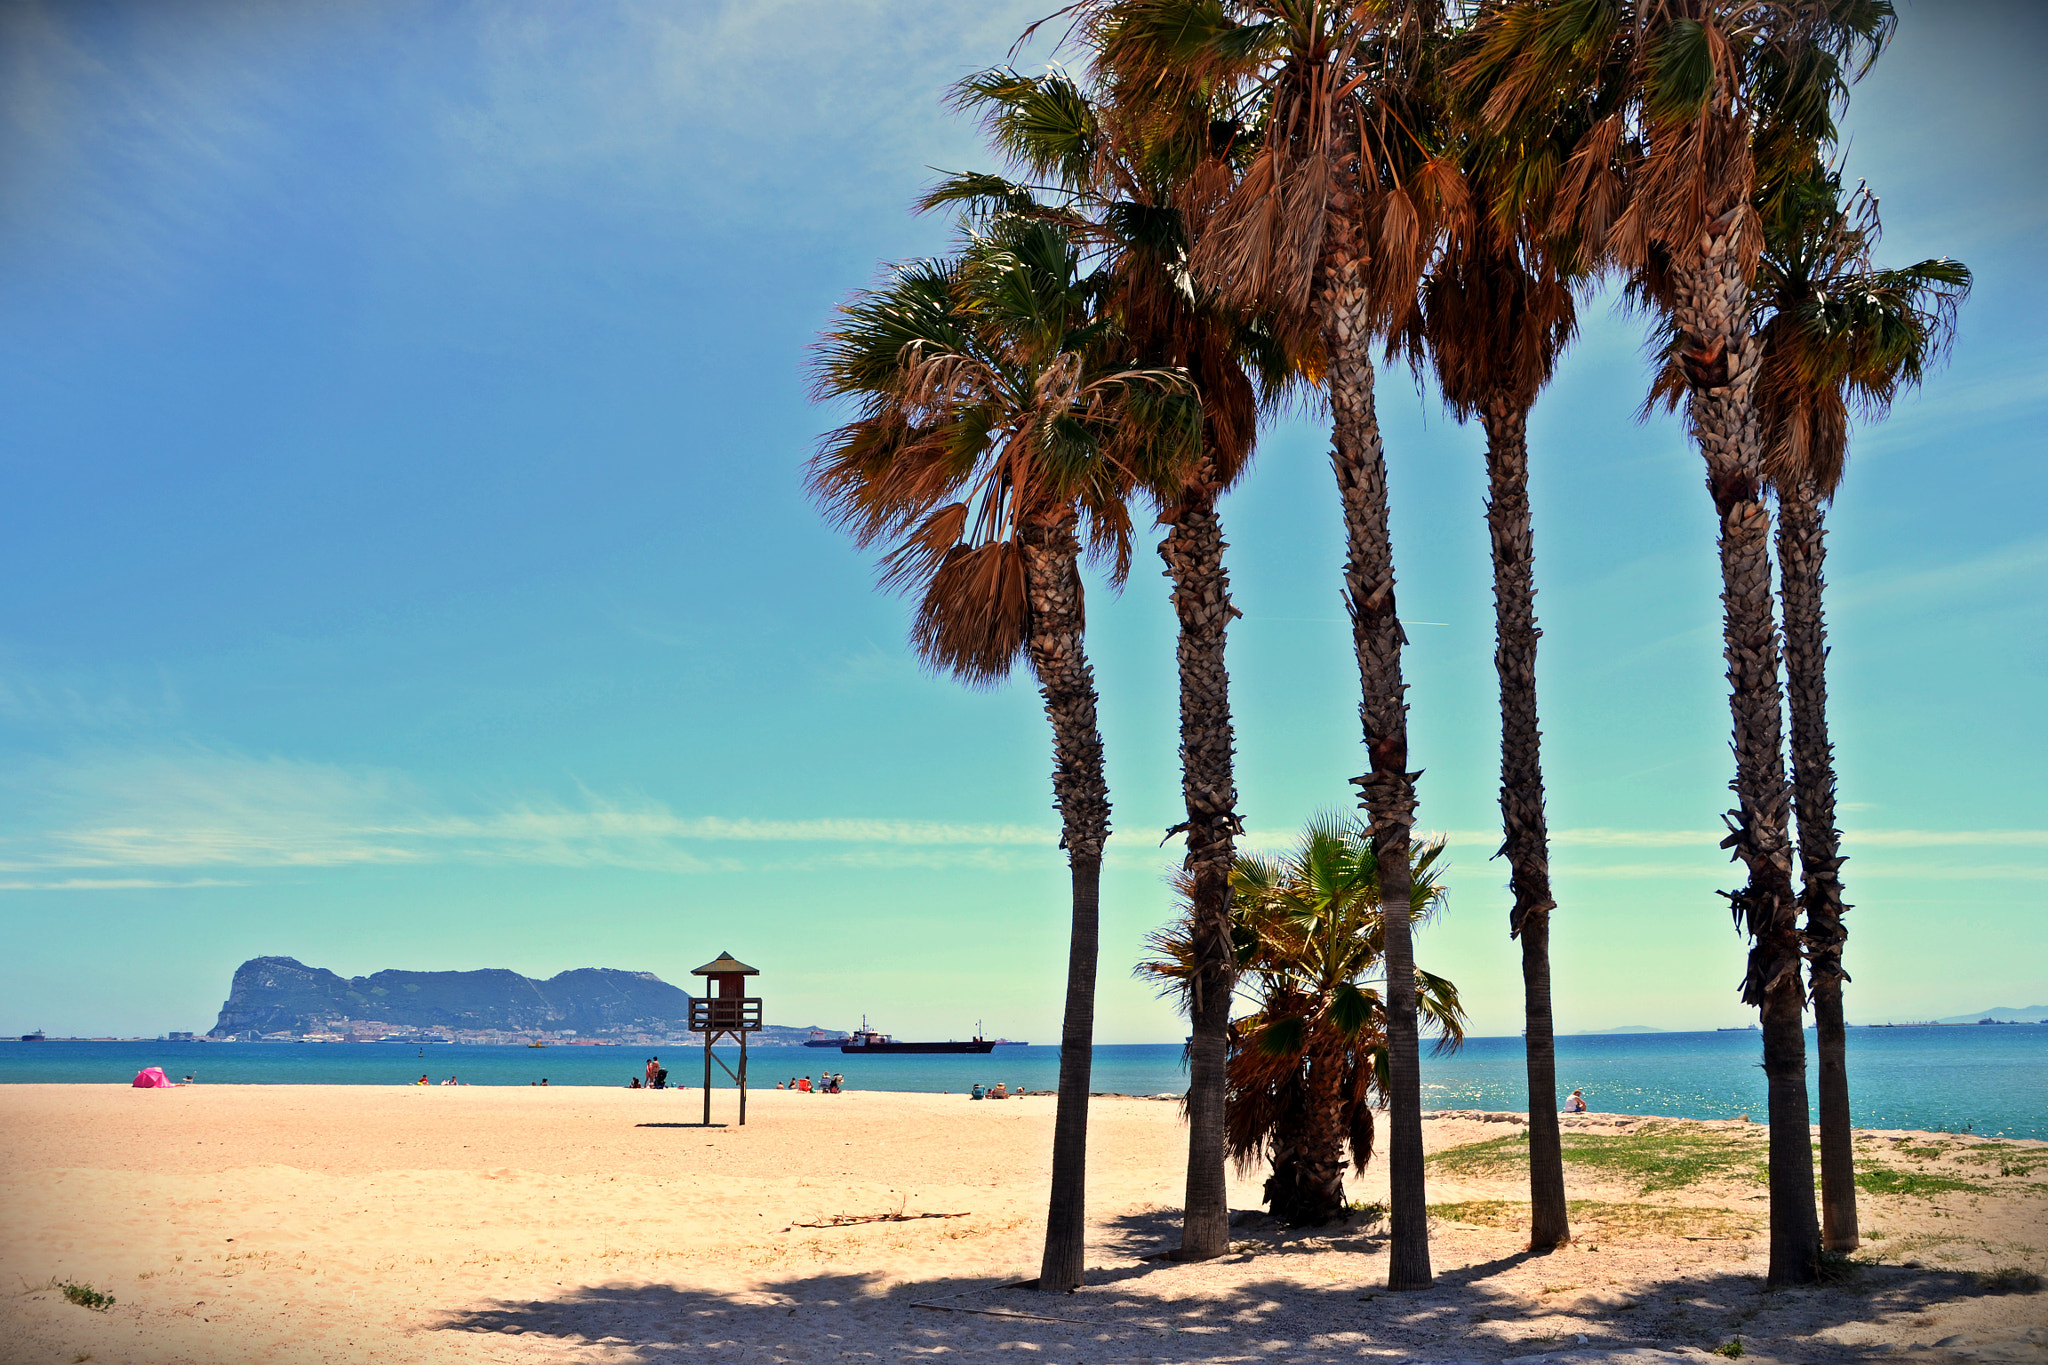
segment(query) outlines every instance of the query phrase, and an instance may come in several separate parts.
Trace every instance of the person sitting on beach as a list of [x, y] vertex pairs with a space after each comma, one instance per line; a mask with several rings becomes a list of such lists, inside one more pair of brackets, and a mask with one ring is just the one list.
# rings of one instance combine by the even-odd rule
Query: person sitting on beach
[[429, 1078], [426, 1074], [423, 1074], [415, 1084], [423, 1086], [430, 1084]]
[[969, 1099], [977, 1101], [984, 1099], [984, 1090], [980, 1083], [976, 1082], [973, 1086], [970, 1092]]
[[1004, 1083], [998, 1082], [988, 1093], [987, 1097], [991, 1099], [1006, 1099], [1009, 1093]]
[[548, 1079], [544, 1077], [538, 1083], [540, 1087], [547, 1087], [549, 1083]]
[[630, 1079], [629, 1088], [636, 1089], [643, 1088], [640, 1078], [636, 1076]]
[[842, 1093], [843, 1089], [844, 1078], [843, 1073], [835, 1073], [832, 1080], [831, 1093], [837, 1094]]
[[812, 1080], [808, 1075], [799, 1080], [797, 1087], [800, 1092], [806, 1093], [810, 1093], [813, 1088]]
[[1581, 1090], [1575, 1089], [1567, 1100], [1564, 1109], [1565, 1113], [1587, 1113], [1587, 1106]]

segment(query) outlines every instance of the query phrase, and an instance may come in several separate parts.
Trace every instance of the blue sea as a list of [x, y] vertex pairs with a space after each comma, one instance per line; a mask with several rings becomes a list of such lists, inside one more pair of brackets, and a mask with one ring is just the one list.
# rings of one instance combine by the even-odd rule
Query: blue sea
[[[658, 1050], [675, 1083], [702, 1084], [702, 1048], [352, 1044], [153, 1042], [0, 1043], [0, 1083], [127, 1083], [142, 1066], [161, 1065], [174, 1080], [190, 1073], [202, 1084], [406, 1084], [424, 1075], [482, 1085], [624, 1086]], [[1851, 1028], [1848, 1039], [1854, 1122], [1863, 1127], [1967, 1131], [1994, 1136], [2048, 1139], [2048, 1025]], [[1557, 1039], [1560, 1094], [1582, 1088], [1593, 1111], [1702, 1118], [1765, 1117], [1765, 1083], [1760, 1067], [1760, 1036], [1752, 1031], [1567, 1036]], [[978, 1082], [1049, 1091], [1057, 1084], [1057, 1047], [1001, 1047], [989, 1055], [850, 1056], [823, 1049], [762, 1048], [751, 1051], [751, 1084], [757, 1089], [826, 1070], [844, 1073], [848, 1089], [958, 1093]], [[1526, 1107], [1522, 1040], [1518, 1037], [1471, 1038], [1457, 1055], [1423, 1058], [1426, 1108], [1513, 1110]], [[1176, 1045], [1099, 1045], [1094, 1051], [1093, 1090], [1150, 1096], [1186, 1088], [1182, 1049]], [[1814, 1076], [1809, 1032], [1809, 1088]]]

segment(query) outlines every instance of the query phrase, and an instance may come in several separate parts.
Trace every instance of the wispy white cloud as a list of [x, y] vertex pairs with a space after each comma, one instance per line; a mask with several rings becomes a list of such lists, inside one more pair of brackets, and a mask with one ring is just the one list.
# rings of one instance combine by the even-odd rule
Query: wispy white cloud
[[250, 885], [248, 881], [205, 878], [180, 881], [144, 878], [84, 878], [72, 877], [46, 880], [0, 880], [0, 891], [86, 891], [201, 888]]
[[603, 194], [714, 215], [756, 212], [755, 197], [773, 194], [777, 216], [784, 216], [790, 178], [851, 161], [875, 172], [838, 181], [839, 192], [900, 195], [902, 172], [935, 159], [975, 155], [979, 140], [970, 121], [941, 114], [936, 104], [947, 83], [969, 73], [959, 65], [961, 52], [1000, 54], [1039, 11], [1013, 1], [909, 14], [884, 0], [850, 0], [823, 6], [801, 0], [752, 0], [683, 6], [620, 0], [596, 10], [513, 4], [477, 11], [474, 86], [441, 104], [437, 130], [457, 185], [484, 198], [598, 186]]
[[2048, 567], [2048, 536], [1998, 547], [1954, 563], [1909, 570], [1880, 569], [1852, 576], [1835, 588], [1835, 605], [1845, 610], [1881, 604], [1894, 607], [1938, 599], [1947, 609], [1971, 605], [1989, 589], [2015, 581], [2038, 582], [2041, 572]]
[[1852, 831], [1845, 835], [1845, 844], [1905, 848], [1966, 847], [2048, 847], [2048, 830], [1993, 829], [1953, 831], [1918, 830], [1886, 830]]
[[[625, 868], [685, 874], [758, 869], [764, 865], [914, 866], [1010, 866], [1022, 851], [1056, 846], [1057, 829], [1024, 825], [858, 817], [772, 819], [678, 814], [655, 800], [612, 800], [586, 791], [573, 803], [525, 801], [479, 811], [458, 811], [402, 774], [193, 748], [141, 755], [98, 754], [44, 766], [16, 779], [14, 833], [0, 841], [0, 872], [22, 876], [135, 868], [300, 869], [455, 862]], [[46, 888], [47, 876], [11, 889]]]
[[[847, 816], [779, 819], [678, 813], [656, 800], [611, 798], [584, 789], [573, 800], [525, 801], [463, 811], [399, 773], [192, 748], [141, 755], [101, 754], [50, 765], [16, 781], [14, 833], [0, 842], [0, 890], [106, 890], [242, 884], [206, 876], [171, 879], [166, 871], [237, 872], [441, 864], [619, 868], [680, 875], [775, 870], [917, 868], [1020, 872], [1041, 869], [1058, 856], [1055, 825]], [[1723, 859], [1716, 831], [1582, 827], [1552, 832], [1558, 874], [1599, 878], [1697, 878]], [[1901, 830], [1851, 831], [1846, 845], [1857, 850], [2048, 848], [2048, 830]], [[1112, 867], [1166, 869], [1179, 857], [1179, 846], [1125, 834], [1109, 846]], [[1448, 830], [1453, 858], [1480, 863], [1499, 846], [1497, 830]], [[1975, 879], [2048, 876], [2048, 868], [2009, 863], [1943, 866], [1940, 875]], [[1294, 845], [1294, 830], [1253, 830], [1244, 845], [1276, 854]], [[1865, 875], [1918, 875], [1866, 864]]]

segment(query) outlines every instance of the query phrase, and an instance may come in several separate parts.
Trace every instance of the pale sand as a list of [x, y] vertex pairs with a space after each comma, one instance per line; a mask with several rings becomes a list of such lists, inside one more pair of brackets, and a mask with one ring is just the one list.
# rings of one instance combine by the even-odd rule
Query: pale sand
[[[1053, 1104], [1049, 1096], [975, 1104], [958, 1095], [754, 1093], [747, 1127], [698, 1128], [699, 1092], [494, 1088], [0, 1086], [0, 1361], [25, 1362], [797, 1361], [892, 1360], [928, 1355], [987, 1361], [1495, 1361], [1547, 1352], [1650, 1346], [1719, 1365], [1700, 1351], [1740, 1335], [1750, 1356], [1803, 1361], [1849, 1359], [1903, 1346], [1918, 1358], [2048, 1363], [2048, 1294], [1986, 1296], [1972, 1272], [2013, 1263], [2048, 1272], [2048, 1163], [2008, 1177], [1962, 1137], [1875, 1135], [1864, 1145], [1889, 1164], [1968, 1178], [1990, 1192], [1865, 1198], [1868, 1267], [1844, 1288], [1762, 1294], [1762, 1188], [1749, 1179], [1651, 1195], [1574, 1177], [1573, 1197], [1622, 1205], [1580, 1217], [1578, 1242], [1549, 1256], [1526, 1256], [1518, 1232], [1466, 1201], [1515, 1199], [1515, 1179], [1432, 1176], [1431, 1201], [1465, 1206], [1434, 1221], [1435, 1290], [1386, 1295], [1384, 1223], [1288, 1234], [1251, 1214], [1232, 1257], [1192, 1266], [1143, 1259], [1173, 1245], [1185, 1147], [1177, 1104], [1101, 1098], [1093, 1106], [1089, 1191], [1094, 1227], [1087, 1289], [1061, 1298], [1001, 1287], [1036, 1272]], [[1513, 1124], [1447, 1115], [1427, 1123], [1432, 1151], [1514, 1132]], [[51, 1280], [86, 1282], [118, 1299], [104, 1314], [66, 1303]], [[812, 1229], [832, 1216], [900, 1211], [968, 1216]], [[1351, 1191], [1362, 1202], [1385, 1199], [1383, 1159]], [[1233, 1183], [1232, 1208], [1257, 1207], [1257, 1178]], [[1607, 1130], [1643, 1121], [1588, 1117], [1583, 1126]], [[714, 1120], [731, 1122], [734, 1097], [719, 1093]]]

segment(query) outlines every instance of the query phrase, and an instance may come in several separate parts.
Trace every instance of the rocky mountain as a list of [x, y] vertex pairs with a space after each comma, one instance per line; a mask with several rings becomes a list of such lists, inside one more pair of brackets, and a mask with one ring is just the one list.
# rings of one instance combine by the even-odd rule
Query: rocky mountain
[[228, 998], [210, 1035], [319, 1031], [342, 1017], [408, 1026], [471, 1029], [574, 1031], [586, 1035], [618, 1030], [679, 1033], [687, 1028], [689, 994], [650, 973], [594, 968], [567, 970], [542, 982], [505, 969], [446, 972], [383, 971], [350, 979], [285, 957], [259, 957], [237, 968]]
[[1972, 1024], [1987, 1020], [2004, 1023], [2039, 1023], [2048, 1022], [2048, 1004], [2022, 1008], [2004, 1007], [1993, 1007], [1969, 1014], [1944, 1017], [1933, 1021], [1944, 1024]]

